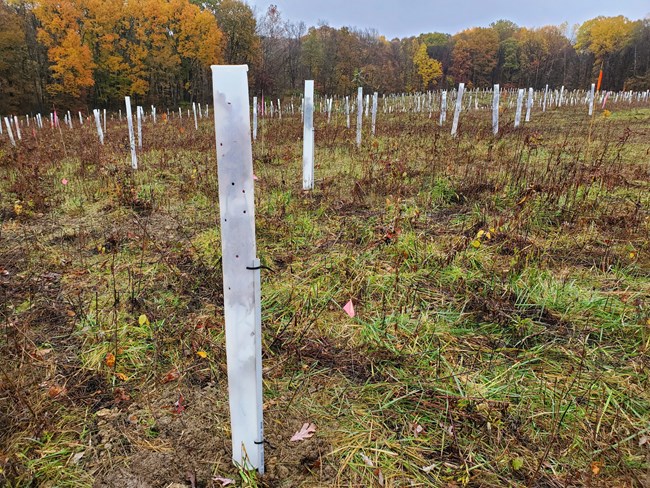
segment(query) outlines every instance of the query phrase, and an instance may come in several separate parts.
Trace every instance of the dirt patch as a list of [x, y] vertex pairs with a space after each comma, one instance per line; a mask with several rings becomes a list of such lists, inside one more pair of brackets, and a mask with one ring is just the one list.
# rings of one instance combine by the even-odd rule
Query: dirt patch
[[[170, 385], [139, 395], [140, 400], [121, 410], [118, 406], [97, 411], [93, 428], [92, 445], [84, 454], [85, 468], [96, 475], [95, 486], [99, 488], [135, 487], [142, 488], [164, 488], [175, 482], [183, 486], [209, 487], [221, 485], [211, 479], [215, 476], [238, 479], [237, 470], [231, 462], [231, 453], [227, 396], [227, 387], [224, 381], [201, 388]], [[301, 427], [281, 419], [279, 411], [265, 414], [266, 473], [262, 480], [264, 486], [274, 487], [325, 484], [336, 476], [336, 469], [324, 459], [331, 449], [326, 440], [317, 436], [299, 443], [289, 442], [290, 436]], [[146, 399], [156, 397], [149, 403]]]

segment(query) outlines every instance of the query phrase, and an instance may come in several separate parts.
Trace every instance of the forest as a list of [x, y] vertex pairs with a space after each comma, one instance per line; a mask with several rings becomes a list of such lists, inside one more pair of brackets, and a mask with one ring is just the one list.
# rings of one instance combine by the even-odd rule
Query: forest
[[0, 113], [22, 113], [60, 109], [86, 110], [98, 106], [110, 108], [121, 106], [125, 96], [131, 96], [139, 105], [153, 104], [170, 107], [210, 100], [210, 64], [249, 64], [252, 92], [276, 97], [300, 94], [304, 78], [315, 80], [316, 91], [331, 95], [350, 94], [358, 85], [382, 93], [416, 92], [466, 83], [468, 87], [491, 87], [494, 82], [506, 87], [587, 88], [603, 70], [602, 88], [606, 90], [644, 90], [650, 88], [650, 19], [634, 20], [623, 17], [596, 17], [574, 27], [567, 24], [535, 28], [521, 27], [508, 20], [498, 20], [486, 27], [471, 28], [455, 34], [431, 32], [412, 37], [388, 39], [377, 32], [349, 27], [335, 28], [325, 24], [307, 27], [304, 22], [290, 22], [273, 4], [264, 12], [257, 12], [241, 0], [139, 0], [134, 2], [91, 0], [0, 0]]

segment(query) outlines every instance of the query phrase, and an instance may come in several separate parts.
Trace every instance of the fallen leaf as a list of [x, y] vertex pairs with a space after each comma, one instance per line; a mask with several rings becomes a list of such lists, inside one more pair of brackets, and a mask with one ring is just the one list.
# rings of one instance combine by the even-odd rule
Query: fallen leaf
[[174, 406], [174, 413], [178, 414], [180, 415], [186, 408], [185, 404], [184, 406], [183, 404], [184, 398], [182, 394], [181, 392], [178, 399], [175, 403]]
[[177, 380], [180, 376], [180, 373], [175, 369], [174, 369], [170, 371], [163, 377], [162, 382], [166, 383]]
[[116, 359], [114, 354], [113, 354], [109, 352], [109, 353], [106, 354], [105, 359], [104, 361], [107, 367], [112, 368], [115, 366]]
[[146, 325], [150, 325], [150, 322], [148, 318], [145, 314], [143, 314], [139, 316], [138, 321], [139, 325], [142, 326]]
[[523, 467], [524, 463], [524, 462], [523, 458], [519, 457], [511, 459], [511, 463], [513, 470], [518, 471]]
[[473, 248], [477, 249], [481, 247], [481, 241], [477, 239], [475, 239], [470, 243]]
[[69, 317], [73, 317], [77, 315], [76, 314], [73, 310], [67, 310], [66, 313]]
[[120, 380], [125, 382], [128, 381], [128, 377], [126, 374], [122, 373], [116, 373], [115, 376]]
[[110, 409], [105, 408], [96, 412], [96, 416], [101, 418], [106, 417], [111, 417], [115, 415], [115, 413]]
[[196, 354], [200, 357], [204, 359], [207, 358], [208, 354], [205, 351], [201, 350], [199, 352], [198, 350]]
[[416, 439], [419, 435], [419, 434], [423, 433], [425, 429], [419, 424], [416, 423], [412, 425], [412, 430]]
[[78, 464], [81, 460], [85, 454], [85, 451], [80, 451], [82, 452], [78, 452], [73, 455], [71, 460], [72, 464]]
[[602, 467], [602, 463], [600, 462], [592, 462], [591, 466], [591, 470], [594, 476], [598, 476], [598, 475], [600, 472]]
[[302, 441], [312, 437], [316, 431], [316, 426], [312, 423], [304, 423], [301, 429], [292, 436], [290, 440], [291, 442]]
[[371, 459], [367, 456], [364, 454], [362, 453], [360, 454], [363, 460], [366, 465], [372, 468], [374, 468], [374, 464]]
[[435, 464], [434, 464], [421, 468], [422, 471], [426, 473], [429, 473], [437, 467], [437, 465]]
[[114, 391], [114, 401], [115, 403], [128, 402], [130, 399], [130, 397], [123, 388], [122, 388], [117, 387]]
[[646, 435], [643, 436], [639, 438], [639, 447], [641, 447], [646, 444], [650, 443], [650, 437]]
[[378, 483], [381, 487], [385, 485], [385, 481], [381, 469], [375, 466], [371, 459], [365, 455], [366, 454], [361, 453], [361, 456], [364, 461], [364, 462], [368, 467], [373, 468], [373, 472], [378, 479]]
[[67, 392], [67, 388], [63, 387], [65, 386], [52, 385], [48, 390], [48, 396], [51, 398], [56, 398], [60, 396], [65, 395]]
[[52, 352], [52, 348], [46, 348], [42, 349], [38, 349], [34, 352], [34, 356], [39, 359], [43, 359]]
[[231, 479], [216, 476], [212, 478], [213, 481], [221, 483], [222, 488], [223, 487], [235, 484], [235, 481]]
[[439, 421], [439, 426], [450, 436], [454, 436], [454, 426], [452, 425], [446, 426], [444, 423], [440, 422]]

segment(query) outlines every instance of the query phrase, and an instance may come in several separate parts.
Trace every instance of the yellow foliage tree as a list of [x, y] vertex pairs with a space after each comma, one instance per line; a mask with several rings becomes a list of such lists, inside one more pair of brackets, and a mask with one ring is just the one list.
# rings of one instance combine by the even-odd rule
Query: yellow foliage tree
[[432, 83], [435, 84], [441, 78], [443, 73], [442, 69], [442, 65], [439, 61], [429, 57], [426, 44], [421, 43], [415, 53], [413, 60], [415, 65], [417, 66], [418, 72], [422, 80], [422, 85], [425, 90], [429, 88]]
[[38, 39], [48, 48], [52, 81], [47, 85], [48, 92], [57, 100], [79, 99], [87, 89], [94, 85], [93, 70], [95, 66], [90, 48], [82, 42], [83, 30], [84, 5], [80, 2], [72, 0], [41, 0], [35, 8], [35, 13], [42, 26], [38, 32]]
[[576, 49], [591, 52], [595, 59], [594, 70], [597, 71], [603, 63], [605, 63], [608, 57], [619, 52], [630, 44], [637, 29], [641, 27], [641, 21], [631, 21], [622, 15], [614, 17], [606, 17], [600, 16], [585, 22], [580, 26], [577, 32]]

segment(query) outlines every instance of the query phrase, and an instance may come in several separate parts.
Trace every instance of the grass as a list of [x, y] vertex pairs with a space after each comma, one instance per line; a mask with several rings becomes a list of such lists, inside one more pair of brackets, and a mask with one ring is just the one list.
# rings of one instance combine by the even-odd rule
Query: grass
[[[378, 117], [377, 138], [368, 136], [358, 150], [341, 114], [329, 124], [317, 113], [316, 190], [301, 192], [300, 117], [261, 120], [259, 143], [254, 146], [258, 250], [263, 264], [271, 269], [263, 274], [264, 376], [267, 475], [260, 477], [230, 464], [217, 198], [212, 125], [205, 120], [196, 132], [191, 121], [145, 124], [139, 171], [129, 171], [125, 124], [109, 123], [106, 146], [100, 148], [90, 126], [62, 133], [45, 131], [13, 150], [4, 140], [0, 155], [0, 255], [3, 333], [0, 342], [0, 480], [10, 486], [167, 486], [173, 482], [218, 487], [212, 476], [230, 477], [245, 486], [643, 486], [649, 479], [650, 402], [647, 361], [650, 344], [650, 194], [645, 107], [610, 106], [611, 115], [589, 121], [580, 107], [533, 114], [533, 121], [515, 132], [512, 109], [502, 113], [502, 134], [492, 137], [488, 111], [464, 112], [456, 140], [424, 114], [400, 113]], [[302, 444], [287, 441], [303, 422], [315, 422], [318, 434]], [[341, 309], [352, 298], [357, 315], [350, 319]]]

